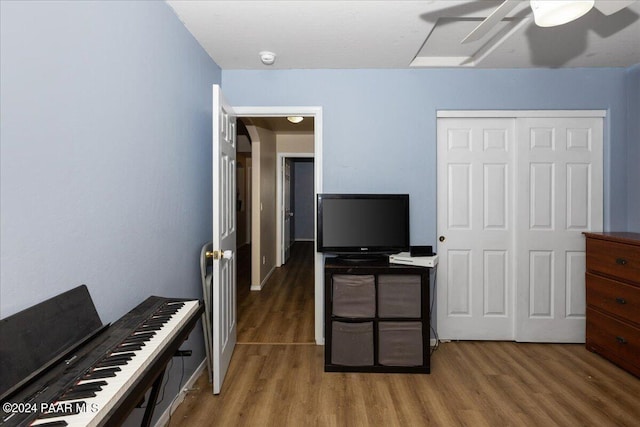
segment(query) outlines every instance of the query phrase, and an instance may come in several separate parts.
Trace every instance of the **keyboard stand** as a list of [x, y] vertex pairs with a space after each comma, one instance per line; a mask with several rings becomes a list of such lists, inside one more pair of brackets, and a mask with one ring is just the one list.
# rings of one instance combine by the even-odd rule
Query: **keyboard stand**
[[166, 370], [165, 369], [158, 375], [156, 379], [153, 383], [141, 425], [141, 427], [150, 427], [153, 416], [154, 411], [156, 404], [160, 391]]

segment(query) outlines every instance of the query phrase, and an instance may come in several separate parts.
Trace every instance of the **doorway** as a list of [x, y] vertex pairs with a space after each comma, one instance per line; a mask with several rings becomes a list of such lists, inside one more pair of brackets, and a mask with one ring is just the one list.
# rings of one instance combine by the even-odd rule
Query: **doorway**
[[278, 237], [276, 249], [277, 254], [276, 263], [278, 267], [286, 263], [294, 242], [299, 241], [308, 241], [315, 242], [315, 214], [314, 181], [314, 158], [312, 153], [279, 152], [277, 160], [277, 191], [278, 221], [276, 233]]
[[[263, 234], [257, 234], [256, 231], [262, 231], [262, 223], [255, 220], [260, 214], [266, 212], [275, 216], [277, 203], [276, 196], [279, 192], [275, 191], [278, 185], [274, 182], [272, 197], [266, 197], [270, 191], [260, 192], [262, 181], [258, 178], [264, 171], [257, 161], [257, 157], [253, 155], [251, 169], [252, 173], [251, 186], [253, 194], [251, 203], [252, 217], [251, 229], [252, 233], [252, 275], [255, 271], [260, 270], [259, 280], [252, 279], [251, 287], [261, 289], [275, 272], [277, 266], [282, 264], [275, 261], [281, 251], [276, 249], [276, 243], [280, 241], [274, 237], [272, 242]], [[240, 118], [264, 119], [275, 118], [283, 118], [289, 116], [299, 116], [312, 118], [314, 124], [312, 134], [313, 148], [305, 155], [313, 157], [313, 212], [315, 212], [315, 195], [322, 191], [322, 109], [318, 107], [236, 107], [235, 111]], [[318, 253], [312, 247], [311, 256], [311, 262], [313, 289], [313, 336], [316, 344], [323, 344], [322, 305], [322, 255]], [[269, 156], [273, 152], [274, 160], [273, 164], [274, 180], [281, 175], [275, 173], [278, 165], [276, 151], [266, 150], [260, 150], [258, 156]], [[313, 229], [313, 239], [315, 242], [315, 216], [314, 214]], [[290, 153], [290, 149], [282, 148], [279, 151]], [[260, 250], [254, 247], [255, 243], [260, 243]], [[254, 236], [259, 236], [260, 242], [256, 242]], [[275, 224], [280, 229], [278, 220]]]

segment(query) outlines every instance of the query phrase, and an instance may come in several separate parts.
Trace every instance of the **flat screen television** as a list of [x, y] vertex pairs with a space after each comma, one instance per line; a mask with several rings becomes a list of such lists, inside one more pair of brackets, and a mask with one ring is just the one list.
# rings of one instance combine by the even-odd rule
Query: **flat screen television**
[[343, 255], [378, 255], [391, 254], [410, 250], [409, 213], [409, 194], [318, 194], [317, 203], [317, 250], [321, 252]]

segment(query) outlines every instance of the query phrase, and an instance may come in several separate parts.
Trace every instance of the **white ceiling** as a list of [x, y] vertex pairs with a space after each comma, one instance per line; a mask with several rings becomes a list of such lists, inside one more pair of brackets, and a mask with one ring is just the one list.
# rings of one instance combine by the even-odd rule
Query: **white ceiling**
[[[270, 1], [263, 0], [208, 1], [168, 0], [169, 4], [187, 28], [219, 66], [223, 69], [408, 68], [412, 67], [459, 66], [487, 68], [625, 67], [640, 63], [640, 1], [613, 15], [605, 16], [595, 9], [577, 20], [559, 27], [539, 28], [533, 22], [528, 1], [524, 1], [512, 11], [501, 25], [481, 40], [463, 45], [458, 42], [497, 6], [501, 1], [482, 0], [450, 1]], [[277, 53], [276, 62], [270, 66], [262, 65], [258, 53], [265, 50]]]

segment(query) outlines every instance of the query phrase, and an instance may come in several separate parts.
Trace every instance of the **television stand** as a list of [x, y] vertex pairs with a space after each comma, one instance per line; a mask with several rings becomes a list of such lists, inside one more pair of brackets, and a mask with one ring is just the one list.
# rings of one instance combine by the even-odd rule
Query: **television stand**
[[413, 266], [388, 264], [386, 258], [384, 264], [355, 263], [328, 257], [325, 261], [324, 319], [325, 329], [325, 372], [338, 372], [430, 373], [429, 268]]

